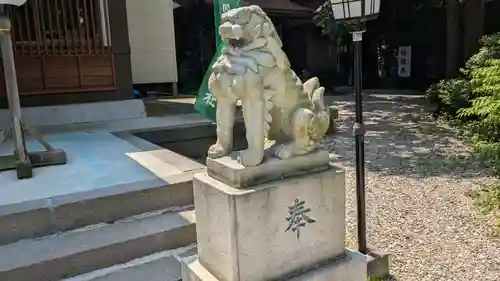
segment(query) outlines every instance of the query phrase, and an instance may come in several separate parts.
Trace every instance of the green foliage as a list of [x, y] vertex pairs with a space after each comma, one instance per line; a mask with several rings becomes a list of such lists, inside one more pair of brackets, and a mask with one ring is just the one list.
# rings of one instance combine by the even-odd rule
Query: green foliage
[[500, 33], [484, 36], [480, 41], [482, 46], [478, 52], [467, 61], [466, 65], [466, 69], [472, 69], [485, 66], [488, 60], [500, 58]]
[[[481, 57], [476, 63], [480, 61], [481, 66], [477, 67], [469, 68], [467, 77], [470, 84], [469, 98], [471, 101], [470, 105], [457, 110], [457, 118], [463, 120], [478, 119], [485, 126], [494, 130], [494, 134], [489, 133], [488, 136], [491, 140], [500, 141], [500, 59], [491, 59], [483, 60]], [[498, 40], [500, 46], [500, 36]]]
[[498, 225], [500, 228], [500, 184], [491, 184], [489, 185], [483, 185], [478, 191], [473, 192], [472, 196], [477, 206], [485, 213], [492, 213], [496, 215], [498, 220]]
[[461, 70], [461, 77], [452, 79], [445, 79], [430, 87], [427, 92], [427, 97], [429, 102], [437, 106], [442, 114], [464, 121], [473, 121], [479, 119], [484, 123], [500, 124], [500, 33], [483, 37], [481, 41], [482, 46], [478, 52], [466, 63], [466, 67]]
[[352, 27], [348, 25], [339, 22], [334, 19], [333, 14], [330, 3], [330, 1], [326, 1], [326, 2], [316, 9], [313, 19], [318, 27], [320, 27], [323, 35], [327, 36], [332, 41], [336, 42], [341, 40], [346, 37], [352, 29]]
[[439, 105], [442, 112], [448, 115], [455, 116], [458, 111], [463, 108], [467, 107], [470, 103], [469, 99], [470, 93], [470, 84], [467, 80], [461, 79], [447, 79], [441, 81], [438, 83], [431, 86], [427, 91], [427, 98], [430, 103]]
[[500, 170], [500, 143], [487, 141], [476, 139], [474, 146], [474, 151], [480, 161], [498, 173]]
[[483, 185], [477, 190], [476, 190], [469, 194], [473, 198], [474, 202], [484, 214], [491, 214], [493, 217], [495, 226], [500, 230], [500, 183], [496, 183], [492, 184], [487, 184]]
[[333, 39], [334, 41], [336, 32], [335, 31], [336, 27], [336, 23], [333, 19], [333, 15], [332, 11], [329, 7], [327, 2], [326, 2], [319, 7], [318, 7], [314, 14], [313, 18], [317, 26], [321, 28], [322, 32], [323, 35], [328, 36], [332, 41]]
[[[478, 144], [483, 141], [492, 142], [496, 142], [496, 124], [486, 122], [482, 122], [482, 120], [467, 121], [465, 122], [456, 119], [449, 121], [453, 121], [455, 126], [460, 128], [464, 135], [474, 141], [475, 144]], [[499, 172], [500, 175], [500, 169]]]
[[[428, 101], [439, 109], [439, 114], [445, 116], [470, 137], [474, 145], [474, 151], [479, 160], [500, 177], [500, 33], [482, 37], [481, 43], [483, 47], [468, 61], [459, 78], [443, 80], [429, 88], [427, 92]], [[473, 194], [476, 203], [483, 211], [492, 213], [500, 219], [500, 183], [483, 187]]]

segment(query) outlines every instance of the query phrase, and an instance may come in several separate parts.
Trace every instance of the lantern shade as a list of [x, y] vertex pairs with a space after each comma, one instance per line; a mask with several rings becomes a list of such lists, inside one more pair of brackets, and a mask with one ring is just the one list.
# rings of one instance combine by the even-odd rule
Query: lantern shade
[[21, 6], [21, 5], [25, 4], [26, 0], [0, 0], [0, 4], [7, 5]]
[[330, 4], [333, 12], [334, 18], [338, 20], [345, 20], [360, 19], [371, 18], [375, 16], [379, 13], [380, 5], [380, 0], [330, 0]]

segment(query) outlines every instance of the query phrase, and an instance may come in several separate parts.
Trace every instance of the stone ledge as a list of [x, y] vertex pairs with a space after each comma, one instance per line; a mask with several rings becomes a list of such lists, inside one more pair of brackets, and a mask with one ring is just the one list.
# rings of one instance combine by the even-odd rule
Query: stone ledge
[[[142, 100], [123, 100], [119, 101], [96, 102], [62, 105], [43, 106], [29, 107], [23, 107], [22, 111], [23, 115], [23, 119], [27, 124], [35, 127], [42, 126], [55, 126], [79, 124], [84, 123], [105, 122], [121, 120], [138, 119], [146, 118], [146, 110]], [[10, 115], [8, 109], [0, 109], [0, 124], [2, 125], [11, 123]]]
[[389, 254], [373, 248], [368, 248], [368, 254], [366, 255], [367, 259], [367, 264], [368, 276], [376, 278], [381, 278], [381, 279], [385, 278], [389, 276]]
[[[366, 260], [365, 256], [357, 252], [346, 249], [345, 256], [340, 259], [334, 259], [326, 263], [320, 264], [316, 267], [288, 278], [278, 279], [284, 281], [308, 281], [312, 280], [319, 281], [341, 280], [346, 281], [362, 281], [367, 280], [366, 265]], [[182, 281], [221, 281], [216, 277], [199, 262], [196, 248], [195, 248], [183, 254], [174, 256], [181, 262], [182, 272]]]
[[207, 171], [208, 175], [234, 188], [240, 189], [254, 185], [308, 173], [323, 171], [329, 169], [329, 155], [328, 151], [319, 149], [311, 153], [283, 160], [268, 156], [266, 156], [262, 164], [254, 167], [245, 167], [236, 161], [238, 153], [237, 151], [230, 155], [216, 159], [207, 158]]

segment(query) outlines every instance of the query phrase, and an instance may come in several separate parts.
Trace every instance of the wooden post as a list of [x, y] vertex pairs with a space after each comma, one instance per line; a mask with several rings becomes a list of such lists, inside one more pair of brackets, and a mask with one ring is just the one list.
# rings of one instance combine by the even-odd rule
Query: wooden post
[[451, 78], [456, 75], [459, 68], [459, 7], [458, 0], [446, 0], [446, 18], [447, 22], [446, 33], [446, 77]]
[[468, 60], [472, 55], [477, 52], [479, 46], [479, 42], [484, 32], [484, 0], [468, 0], [465, 2], [464, 17], [464, 35], [463, 39], [464, 53], [464, 60]]
[[112, 51], [115, 72], [116, 94], [121, 99], [129, 99], [133, 98], [133, 88], [131, 64], [131, 52], [129, 40], [129, 32], [128, 27], [126, 1], [124, 0], [107, 0], [109, 17]]
[[17, 80], [16, 68], [14, 60], [14, 55], [12, 46], [11, 29], [11, 24], [9, 16], [9, 8], [5, 5], [0, 5], [0, 27], [3, 34], [0, 34], [0, 42], [7, 95], [10, 113], [12, 120], [12, 133], [15, 145], [16, 166], [18, 171], [18, 178], [28, 178], [32, 177], [32, 167], [27, 153], [26, 146], [22, 124], [20, 101]]

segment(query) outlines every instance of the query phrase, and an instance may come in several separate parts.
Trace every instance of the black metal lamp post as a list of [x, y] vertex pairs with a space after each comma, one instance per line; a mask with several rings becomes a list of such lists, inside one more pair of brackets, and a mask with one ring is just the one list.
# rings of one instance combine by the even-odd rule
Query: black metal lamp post
[[366, 231], [365, 198], [364, 137], [365, 131], [363, 123], [362, 104], [363, 100], [362, 95], [362, 38], [364, 31], [364, 23], [369, 20], [376, 18], [379, 12], [381, 0], [330, 0], [332, 10], [335, 20], [351, 23], [356, 27], [352, 34], [354, 45], [354, 73], [356, 114], [356, 118], [353, 130], [353, 135], [355, 138], [356, 160], [356, 183], [357, 205], [358, 231], [358, 248], [361, 253], [367, 254]]

